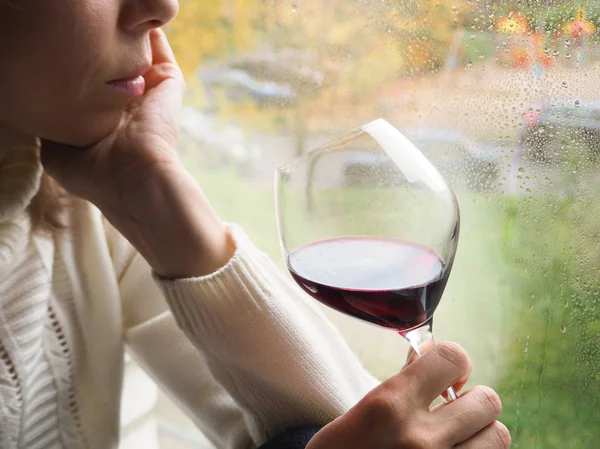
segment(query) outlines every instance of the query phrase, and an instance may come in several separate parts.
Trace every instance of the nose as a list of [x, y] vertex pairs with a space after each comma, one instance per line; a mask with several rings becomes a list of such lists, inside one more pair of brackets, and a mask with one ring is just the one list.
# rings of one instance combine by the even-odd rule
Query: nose
[[122, 29], [129, 32], [146, 32], [152, 29], [161, 27], [171, 21], [177, 15], [179, 8], [178, 0], [129, 0], [124, 2], [119, 21]]

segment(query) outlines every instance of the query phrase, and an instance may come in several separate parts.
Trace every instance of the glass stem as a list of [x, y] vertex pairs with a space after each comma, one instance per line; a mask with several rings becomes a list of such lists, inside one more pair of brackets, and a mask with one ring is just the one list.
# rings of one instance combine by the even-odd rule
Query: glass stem
[[[433, 320], [432, 318], [419, 327], [401, 334], [410, 344], [415, 353], [420, 357], [434, 347], [435, 343], [432, 332]], [[447, 389], [447, 398], [440, 396], [444, 402], [449, 402], [457, 399], [457, 396], [452, 386]]]

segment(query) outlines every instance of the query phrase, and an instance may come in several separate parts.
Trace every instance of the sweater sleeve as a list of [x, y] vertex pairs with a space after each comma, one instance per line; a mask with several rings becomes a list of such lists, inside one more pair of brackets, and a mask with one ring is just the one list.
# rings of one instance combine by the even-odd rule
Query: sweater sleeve
[[[310, 425], [324, 425], [345, 412], [376, 385], [376, 381], [367, 373], [337, 331], [304, 293], [265, 255], [258, 250], [238, 226], [229, 225], [236, 244], [236, 251], [229, 263], [217, 272], [205, 277], [173, 280], [154, 279], [168, 305], [168, 309], [159, 314], [161, 308], [140, 288], [142, 272], [131, 265], [122, 281], [126, 293], [124, 317], [131, 317], [127, 340], [142, 363], [159, 381], [191, 414], [202, 413], [200, 421], [205, 422], [207, 418], [216, 426], [226, 418], [232, 427], [219, 425], [221, 432], [236, 431], [241, 433], [233, 437], [234, 443], [225, 447], [245, 447], [243, 432], [251, 440], [250, 447], [254, 447], [288, 429]], [[205, 412], [202, 396], [207, 393], [206, 400], [224, 404], [224, 408], [214, 407]], [[189, 406], [190, 390], [196, 396], [194, 405]], [[181, 372], [186, 374], [183, 387]], [[189, 390], [189, 383], [196, 384]], [[198, 387], [205, 382], [206, 388]]]
[[238, 249], [230, 262], [219, 271], [207, 277], [170, 281], [158, 280], [178, 324], [194, 344], [206, 354], [208, 364], [212, 372], [241, 406], [250, 427], [251, 435], [256, 442], [261, 442], [288, 429], [305, 425], [324, 425], [346, 411], [377, 384], [364, 369], [339, 334], [301, 290], [292, 283], [267, 256], [258, 251], [239, 227], [230, 226]]

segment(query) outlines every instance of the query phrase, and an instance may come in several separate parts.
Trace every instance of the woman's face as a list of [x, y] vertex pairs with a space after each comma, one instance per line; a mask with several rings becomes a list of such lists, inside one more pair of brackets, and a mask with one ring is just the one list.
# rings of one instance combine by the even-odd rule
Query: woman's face
[[133, 94], [117, 87], [111, 81], [134, 78], [147, 70], [152, 60], [149, 38], [149, 30], [163, 25], [173, 19], [178, 9], [177, 0], [0, 0], [0, 125], [28, 134], [77, 146], [84, 146], [94, 143], [112, 132], [119, 123], [126, 106], [131, 100]]

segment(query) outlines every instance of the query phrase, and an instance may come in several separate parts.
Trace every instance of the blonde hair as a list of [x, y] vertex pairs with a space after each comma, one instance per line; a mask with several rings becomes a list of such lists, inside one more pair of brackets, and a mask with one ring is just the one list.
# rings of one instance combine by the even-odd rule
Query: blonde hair
[[68, 205], [68, 195], [65, 190], [60, 187], [56, 181], [44, 172], [41, 179], [40, 188], [30, 204], [28, 209], [32, 222], [32, 227], [35, 232], [42, 232], [54, 234], [64, 230], [66, 227], [62, 219], [62, 215], [66, 206]]

